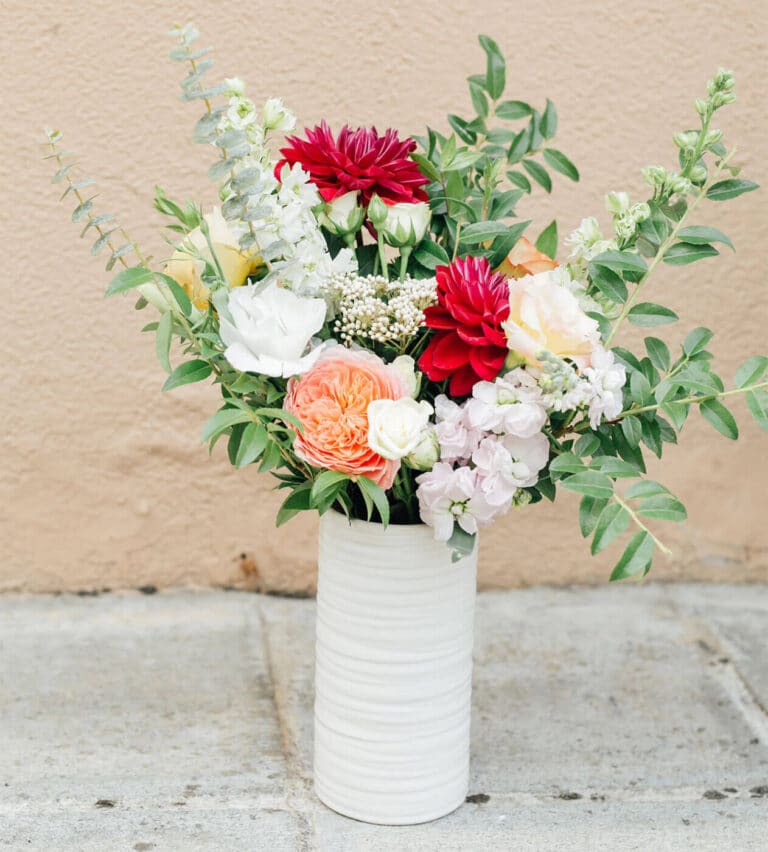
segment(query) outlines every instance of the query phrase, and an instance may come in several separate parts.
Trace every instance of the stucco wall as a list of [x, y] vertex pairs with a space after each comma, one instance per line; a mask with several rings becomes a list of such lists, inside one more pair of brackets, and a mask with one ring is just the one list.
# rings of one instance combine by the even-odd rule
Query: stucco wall
[[[420, 132], [426, 123], [443, 127], [445, 113], [467, 108], [466, 76], [484, 67], [475, 34], [490, 31], [508, 55], [509, 96], [557, 103], [560, 119], [558, 143], [582, 169], [580, 185], [558, 178], [551, 198], [539, 193], [525, 206], [535, 233], [557, 213], [564, 234], [585, 215], [602, 212], [603, 192], [623, 188], [641, 194], [640, 166], [652, 161], [672, 163], [671, 133], [693, 123], [691, 102], [719, 63], [737, 71], [738, 101], [722, 122], [750, 177], [765, 185], [765, 104], [767, 5], [749, 2], [582, 2], [522, 3], [509, 0], [369, 3], [103, 2], [3, 2], [0, 13], [3, 66], [0, 179], [3, 256], [2, 429], [0, 433], [0, 589], [52, 590], [185, 583], [241, 584], [255, 562], [267, 587], [304, 590], [313, 588], [315, 520], [306, 516], [275, 532], [272, 521], [277, 502], [269, 479], [230, 469], [219, 447], [211, 459], [198, 441], [200, 427], [218, 403], [212, 389], [194, 385], [163, 396], [151, 337], [138, 334], [149, 313], [136, 314], [129, 299], [102, 299], [107, 277], [78, 236], [37, 148], [42, 126], [58, 126], [100, 185], [100, 204], [121, 214], [136, 239], [162, 256], [158, 217], [151, 209], [152, 187], [161, 182], [171, 194], [213, 202], [214, 189], [204, 176], [211, 154], [189, 140], [196, 109], [177, 100], [179, 67], [166, 60], [170, 24], [193, 17], [217, 52], [219, 76], [242, 75], [256, 98], [279, 93], [308, 125], [324, 117], [337, 127], [342, 121]], [[768, 443], [739, 403], [733, 405], [744, 437], [732, 445], [694, 415], [679, 448], [669, 449], [662, 479], [688, 503], [690, 521], [663, 529], [675, 552], [673, 560], [657, 559], [656, 577], [768, 579], [768, 525], [765, 520]], [[733, 237], [739, 251], [680, 270], [661, 269], [656, 285], [684, 320], [662, 335], [675, 344], [695, 324], [717, 326], [713, 347], [725, 377], [748, 355], [766, 349], [766, 190], [702, 212], [701, 223], [716, 224]], [[486, 586], [605, 579], [610, 558], [592, 561], [576, 527], [576, 500], [564, 495], [557, 503], [510, 515], [483, 538], [481, 580]]]

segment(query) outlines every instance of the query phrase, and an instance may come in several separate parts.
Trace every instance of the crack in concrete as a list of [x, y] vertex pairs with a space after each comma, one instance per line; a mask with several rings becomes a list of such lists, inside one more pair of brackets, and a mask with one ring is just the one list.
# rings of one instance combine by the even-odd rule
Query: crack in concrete
[[300, 838], [300, 846], [298, 852], [311, 852], [315, 847], [316, 829], [313, 810], [302, 806], [312, 794], [302, 772], [301, 762], [297, 751], [293, 735], [287, 722], [284, 708], [285, 698], [283, 691], [275, 675], [273, 656], [270, 641], [268, 619], [264, 614], [260, 601], [257, 606], [265, 666], [270, 686], [271, 696], [279, 731], [281, 751], [286, 762], [287, 776], [285, 787], [285, 801], [287, 810], [295, 816], [299, 824]]

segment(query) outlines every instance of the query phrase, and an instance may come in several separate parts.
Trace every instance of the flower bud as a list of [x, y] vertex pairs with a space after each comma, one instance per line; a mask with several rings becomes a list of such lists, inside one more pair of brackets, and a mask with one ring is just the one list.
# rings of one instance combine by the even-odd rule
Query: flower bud
[[404, 463], [409, 467], [416, 470], [431, 470], [440, 458], [440, 449], [436, 430], [433, 426], [424, 430], [419, 442], [409, 455], [404, 458]]
[[673, 137], [674, 142], [680, 149], [693, 149], [697, 144], [700, 132], [693, 130], [677, 132]]
[[709, 106], [707, 101], [699, 98], [695, 99], [695, 107], [696, 111], [700, 116], [704, 116], [707, 113]]
[[367, 215], [374, 227], [378, 230], [383, 226], [387, 218], [387, 206], [378, 195], [373, 194], [367, 209]]
[[[706, 179], [707, 175], [706, 168], [702, 165], [697, 165], [690, 170], [690, 177], [691, 183], [698, 184], [702, 183]], [[676, 192], [686, 192], [690, 189], [682, 190], [677, 188]]]
[[705, 139], [705, 145], [710, 146], [715, 144], [721, 140], [723, 136], [723, 131], [719, 129], [712, 129], [707, 132]]
[[422, 374], [415, 369], [415, 361], [411, 356], [405, 355], [400, 355], [394, 359], [391, 365], [399, 374], [409, 394], [412, 398], [416, 398], [420, 388]]
[[615, 216], [625, 212], [629, 207], [629, 195], [625, 192], [609, 192], [605, 198], [605, 205], [607, 210]]
[[424, 237], [431, 218], [431, 213], [427, 202], [419, 202], [415, 203], [399, 203], [386, 206], [386, 217], [383, 223], [378, 227], [387, 243], [394, 246], [400, 247], [417, 245]]
[[325, 204], [319, 218], [321, 224], [331, 233], [340, 237], [356, 233], [362, 225], [365, 215], [365, 210], [358, 205], [358, 191], [351, 191]]
[[631, 206], [629, 213], [635, 223], [638, 223], [647, 220], [650, 216], [650, 206], [645, 202], [638, 202]]
[[245, 91], [245, 83], [240, 78], [235, 77], [231, 78], [227, 78], [223, 81], [226, 88], [225, 95], [229, 97], [239, 97], [243, 95]]

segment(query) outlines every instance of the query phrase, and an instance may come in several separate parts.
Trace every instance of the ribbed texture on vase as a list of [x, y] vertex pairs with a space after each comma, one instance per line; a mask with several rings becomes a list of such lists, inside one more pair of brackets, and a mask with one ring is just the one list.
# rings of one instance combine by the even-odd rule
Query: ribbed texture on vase
[[315, 788], [320, 800], [338, 812], [363, 821], [385, 824], [412, 824], [438, 818], [459, 806], [466, 796], [468, 779], [473, 630], [477, 552], [455, 564], [446, 543], [435, 542], [429, 527], [368, 524], [329, 511], [322, 517], [320, 528], [315, 696]]

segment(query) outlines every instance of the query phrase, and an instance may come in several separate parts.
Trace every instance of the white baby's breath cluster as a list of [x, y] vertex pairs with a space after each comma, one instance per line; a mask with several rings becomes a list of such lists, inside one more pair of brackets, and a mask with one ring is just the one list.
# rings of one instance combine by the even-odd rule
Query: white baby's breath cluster
[[434, 278], [424, 279], [406, 278], [402, 281], [389, 281], [381, 276], [360, 276], [352, 274], [337, 274], [330, 277], [325, 289], [326, 298], [336, 316], [333, 328], [335, 336], [347, 346], [359, 340], [399, 346], [413, 337], [424, 324], [424, 310], [436, 302], [436, 283]]

